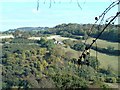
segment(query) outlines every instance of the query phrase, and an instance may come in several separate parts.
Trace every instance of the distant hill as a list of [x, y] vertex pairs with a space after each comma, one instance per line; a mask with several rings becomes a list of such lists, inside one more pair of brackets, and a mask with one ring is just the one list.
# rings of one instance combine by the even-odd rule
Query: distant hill
[[50, 28], [48, 27], [19, 27], [21, 28], [14, 29], [10, 29], [6, 32], [13, 32], [17, 30], [24, 31], [35, 31], [44, 30], [48, 30]]
[[22, 28], [17, 28], [17, 30], [29, 31], [34, 30], [46, 30], [50, 28], [47, 27], [20, 27]]
[[[25, 32], [23, 31], [43, 31], [38, 33], [43, 34], [54, 34], [64, 36], [62, 37], [67, 37], [71, 38], [80, 39], [79, 35], [80, 36], [86, 36], [83, 38], [87, 38], [87, 36], [93, 37], [96, 38], [98, 36], [105, 26], [106, 25], [98, 25], [96, 23], [92, 29], [91, 31], [91, 26], [92, 28], [93, 24], [83, 24], [71, 23], [65, 24], [67, 23], [62, 23], [64, 24], [60, 24], [53, 27], [52, 28], [48, 27], [22, 27], [15, 29], [10, 29], [7, 31], [3, 33], [6, 33], [13, 32], [17, 30]], [[99, 38], [100, 39], [101, 39], [113, 42], [119, 42], [120, 40], [120, 38], [117, 37], [120, 35], [118, 32], [119, 32], [118, 27], [118, 25], [116, 25], [110, 24], [102, 34]]]

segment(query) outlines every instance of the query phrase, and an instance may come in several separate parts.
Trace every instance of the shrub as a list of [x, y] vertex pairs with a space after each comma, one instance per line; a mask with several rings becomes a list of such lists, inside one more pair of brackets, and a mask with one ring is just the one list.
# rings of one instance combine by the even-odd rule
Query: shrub
[[107, 77], [105, 81], [109, 83], [116, 83], [116, 78], [114, 77]]

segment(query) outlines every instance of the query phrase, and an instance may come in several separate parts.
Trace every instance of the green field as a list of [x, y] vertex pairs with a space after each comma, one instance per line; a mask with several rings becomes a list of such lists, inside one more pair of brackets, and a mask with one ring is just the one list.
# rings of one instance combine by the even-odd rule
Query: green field
[[[118, 50], [118, 44], [120, 43], [114, 42], [109, 42], [105, 40], [98, 39], [97, 42], [97, 46], [101, 48], [107, 48], [109, 46], [114, 47], [115, 50]], [[88, 45], [89, 43], [90, 45], [95, 38], [89, 38], [87, 41]], [[93, 46], [96, 46], [94, 43]]]
[[[103, 68], [108, 69], [106, 68], [110, 65], [116, 73], [117, 71], [118, 73], [118, 56], [112, 56], [105, 54], [97, 52], [97, 57], [100, 63], [100, 67]], [[71, 57], [75, 58], [79, 58], [80, 54], [80, 52], [79, 51], [75, 51], [75, 50], [69, 48], [65, 48], [65, 51], [68, 52], [72, 52], [73, 54], [73, 56]], [[96, 56], [96, 51], [94, 50], [90, 50], [91, 52], [91, 56]]]
[[[118, 56], [112, 56], [105, 54], [97, 52], [97, 56], [99, 61], [100, 61], [100, 67], [107, 68], [109, 64], [113, 69], [113, 70], [118, 71]], [[96, 56], [96, 51], [95, 50], [91, 50], [91, 56]]]

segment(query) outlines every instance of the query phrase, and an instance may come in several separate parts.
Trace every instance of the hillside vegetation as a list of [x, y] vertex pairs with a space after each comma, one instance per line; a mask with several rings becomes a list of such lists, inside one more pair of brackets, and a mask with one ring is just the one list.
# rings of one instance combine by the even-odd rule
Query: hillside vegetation
[[[82, 25], [78, 24], [73, 24], [69, 23], [71, 24], [64, 24], [58, 25], [52, 28], [50, 28], [39, 30], [33, 30], [34, 28], [33, 29], [32, 27], [32, 31], [26, 30], [22, 31], [22, 28], [21, 28], [17, 30], [7, 31], [3, 33], [6, 34], [11, 34], [15, 37], [13, 38], [6, 38], [1, 41], [2, 43], [2, 54], [1, 59], [2, 57], [2, 61], [1, 63], [3, 67], [2, 74], [2, 81], [3, 81], [2, 85], [3, 89], [18, 88], [26, 88], [24, 89], [33, 88], [63, 88], [61, 89], [78, 88], [110, 88], [120, 82], [119, 76], [118, 73], [118, 52], [119, 50], [117, 46], [118, 42], [118, 39], [112, 38], [106, 38], [106, 36], [99, 38], [97, 42], [98, 46], [98, 50], [95, 49], [95, 45], [92, 46], [90, 51], [90, 55], [88, 59], [89, 64], [83, 63], [79, 64], [78, 66], [78, 61], [79, 57], [85, 48], [85, 46], [84, 42], [88, 35], [93, 38], [88, 38], [88, 46], [92, 40], [96, 37], [100, 31], [97, 30], [97, 24], [96, 26], [93, 30], [91, 34], [90, 35], [88, 30], [91, 26], [91, 24], [86, 24]], [[117, 26], [111, 25], [107, 28], [107, 29], [103, 35], [104, 35], [109, 32], [109, 35], [117, 36]], [[36, 39], [27, 39], [31, 37], [40, 37], [40, 40]], [[97, 52], [97, 60], [96, 57], [96, 50]]]

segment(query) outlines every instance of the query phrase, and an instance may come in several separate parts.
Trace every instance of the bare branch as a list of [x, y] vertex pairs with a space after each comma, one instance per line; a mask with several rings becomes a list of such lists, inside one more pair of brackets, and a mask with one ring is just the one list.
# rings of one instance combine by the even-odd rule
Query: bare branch
[[80, 5], [78, 0], [77, 0], [77, 4], [80, 9], [82, 10], [81, 5]]
[[37, 2], [37, 12], [39, 9], [39, 0]]
[[84, 0], [84, 3], [83, 4], [87, 3], [86, 2], [86, 0]]
[[[81, 5], [80, 5], [78, 0], [76, 0], [77, 2], [78, 7], [82, 10], [82, 9]], [[39, 0], [37, 2], [37, 10], [39, 10]], [[51, 8], [52, 4], [52, 0], [50, 0], [50, 3], [49, 8]], [[44, 0], [44, 5], [46, 2], [46, 0]], [[55, 3], [55, 0], [53, 0], [53, 3]], [[70, 4], [72, 1], [73, 0], [70, 0]], [[86, 1], [87, 0], [85, 0], [84, 5]], [[58, 2], [61, 3], [61, 1]]]
[[52, 1], [50, 0], [50, 4], [49, 8], [51, 8]]
[[52, 1], [55, 3], [55, 0]]
[[44, 0], [44, 5], [46, 1], [47, 0]]

